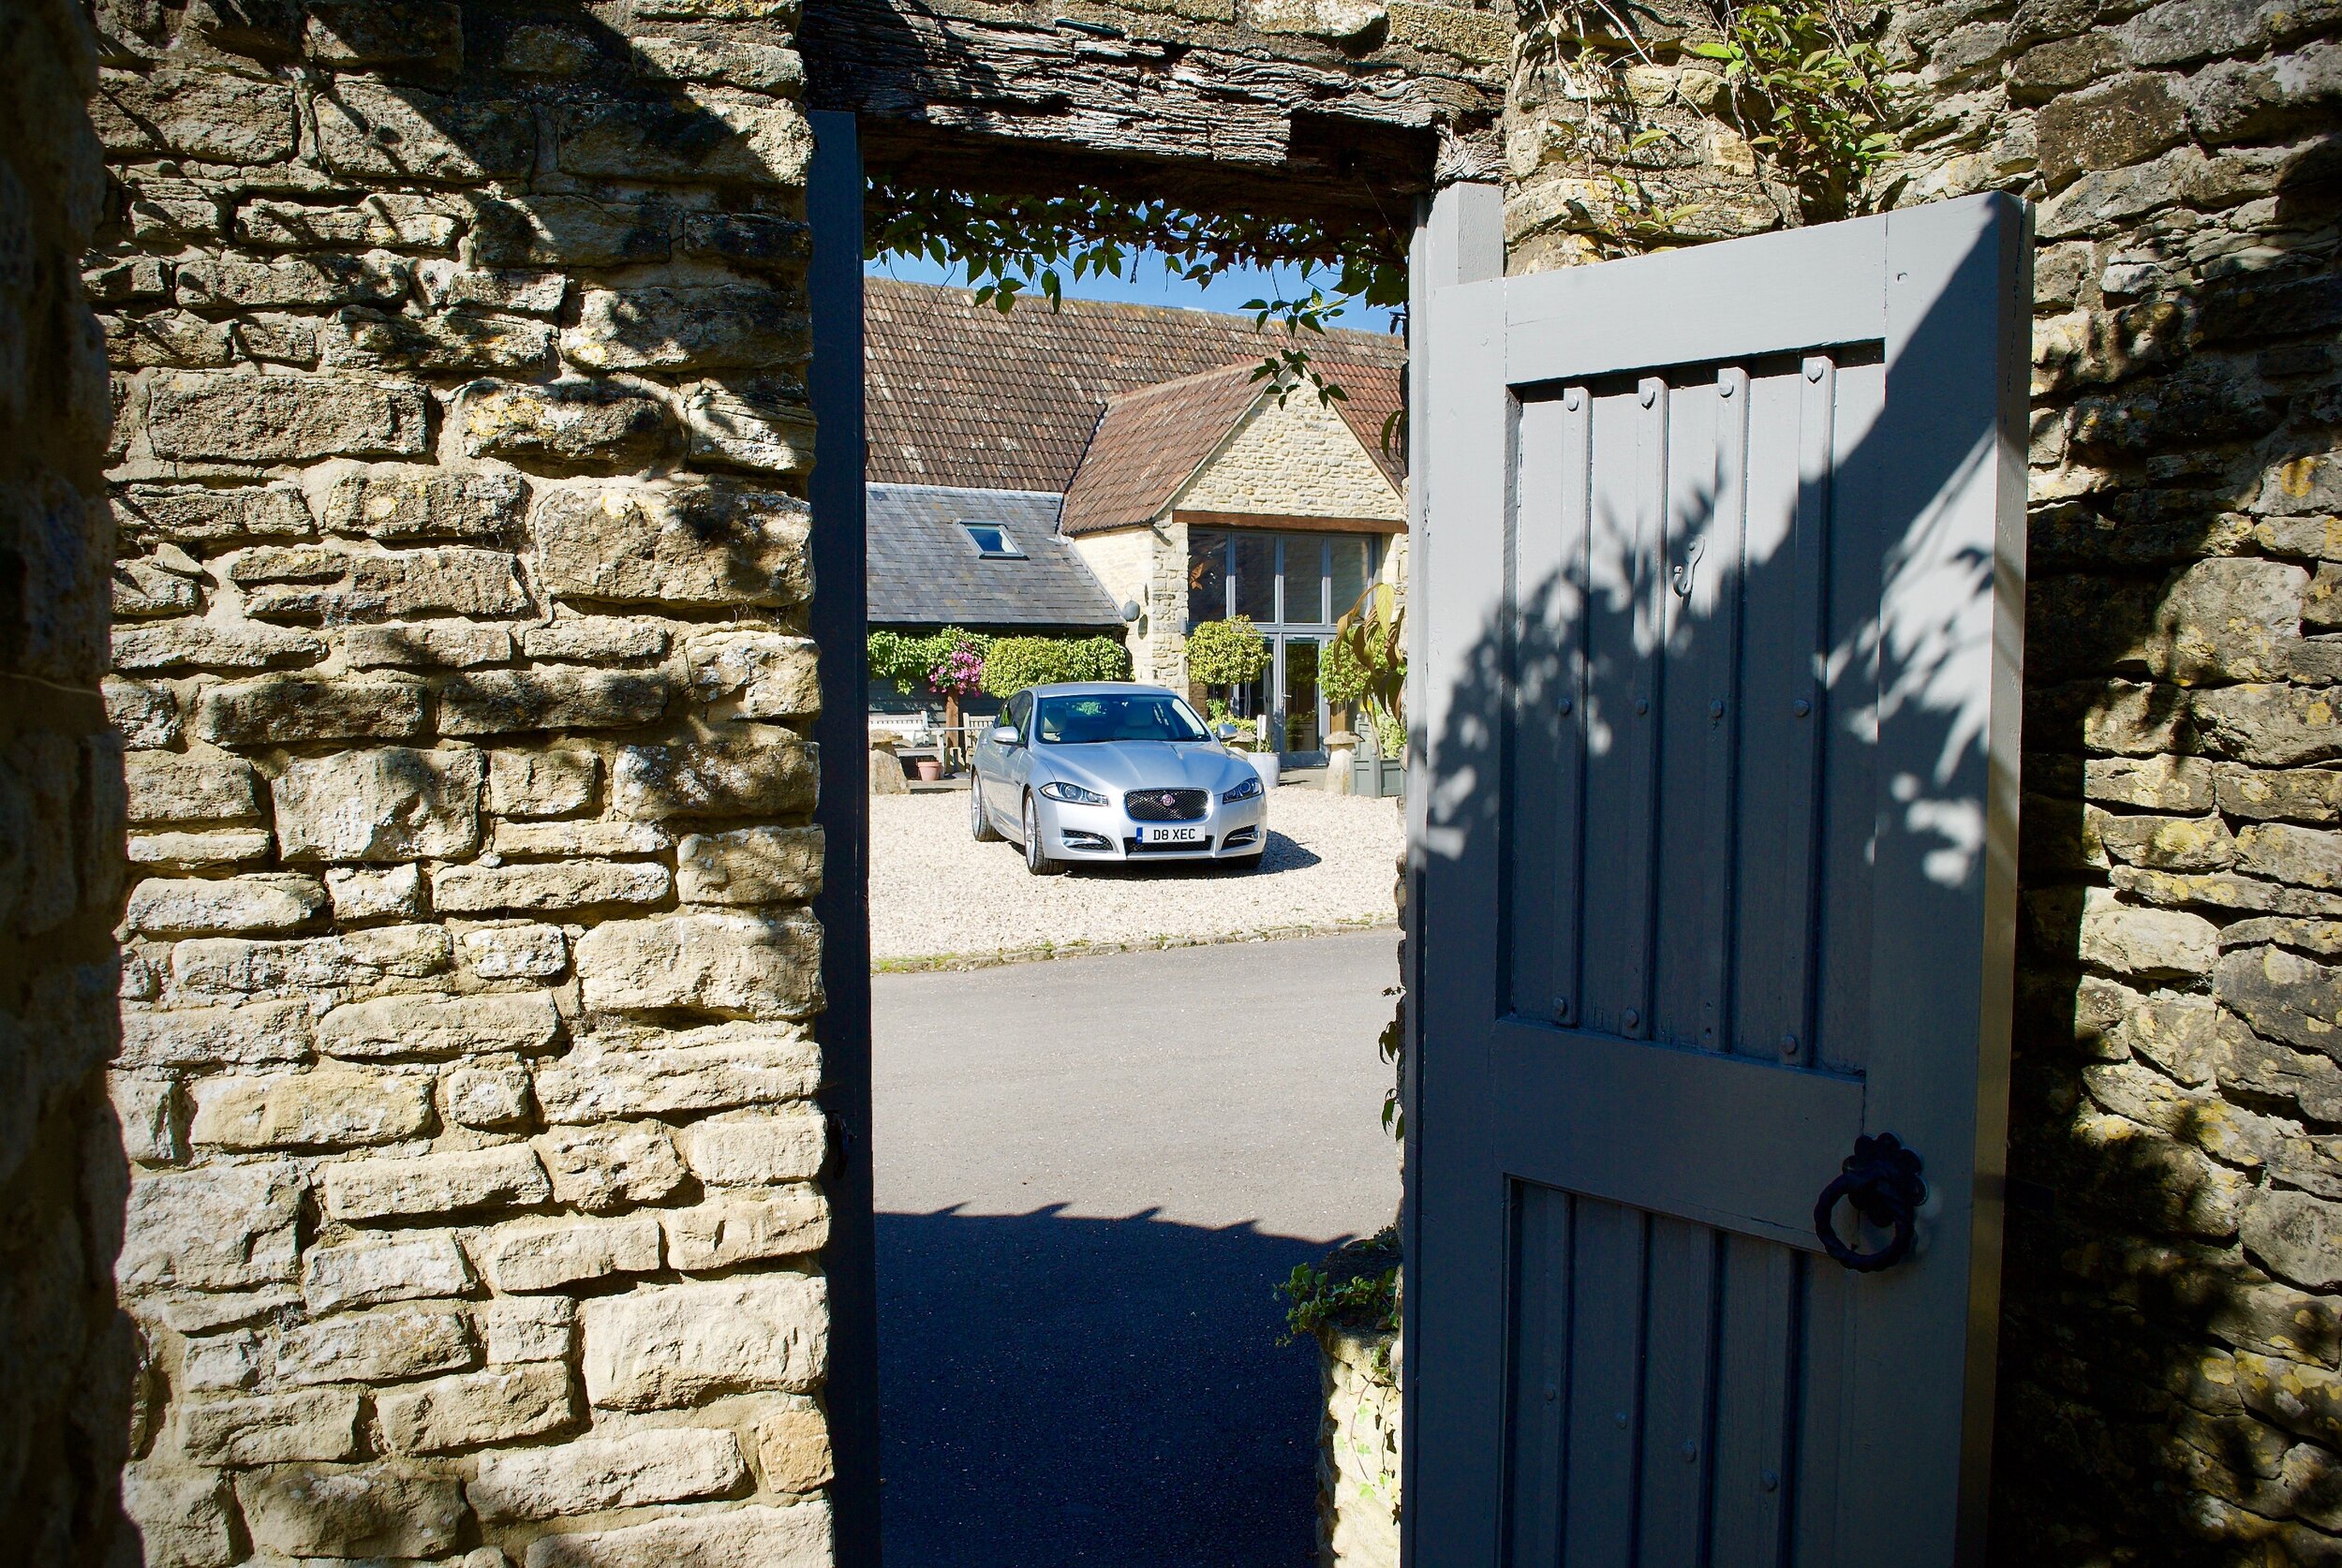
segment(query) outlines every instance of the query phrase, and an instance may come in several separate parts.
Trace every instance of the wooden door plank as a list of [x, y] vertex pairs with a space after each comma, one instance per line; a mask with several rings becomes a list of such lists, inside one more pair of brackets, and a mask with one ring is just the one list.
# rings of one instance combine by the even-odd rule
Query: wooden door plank
[[1646, 1217], [1634, 1209], [1579, 1196], [1575, 1201], [1568, 1434], [1563, 1498], [1561, 1568], [1630, 1568], [1633, 1551], [1632, 1529], [1640, 1383], [1642, 1304], [1646, 1261]]
[[1668, 1217], [1652, 1220], [1645, 1311], [1643, 1427], [1638, 1506], [1638, 1568], [1701, 1568], [1710, 1451], [1708, 1427], [1718, 1232]]
[[1510, 950], [1505, 993], [1513, 1013], [1565, 1023], [1576, 987], [1574, 931], [1576, 865], [1581, 840], [1577, 819], [1579, 672], [1574, 644], [1582, 617], [1577, 586], [1578, 559], [1583, 516], [1584, 452], [1571, 427], [1583, 423], [1584, 394], [1579, 391], [1574, 411], [1561, 399], [1532, 400], [1521, 406], [1508, 599], [1513, 608], [1507, 663], [1510, 684], [1503, 878]]
[[[1789, 1561], [1797, 1568], [1871, 1568], [1875, 1555], [1868, 1549], [1874, 1521], [1865, 1519], [1861, 1496], [1845, 1497], [1844, 1487], [1860, 1472], [1850, 1462], [1853, 1436], [1845, 1420], [1846, 1363], [1850, 1351], [1851, 1295], [1860, 1282], [1832, 1263], [1808, 1256], [1798, 1259], [1793, 1337], [1798, 1349], [1798, 1373], [1793, 1383], [1791, 1534]], [[1842, 1534], [1842, 1521], [1857, 1526]]]
[[1651, 863], [1653, 827], [1654, 665], [1647, 657], [1656, 633], [1651, 616], [1657, 582], [1656, 518], [1664, 493], [1655, 475], [1665, 456], [1655, 407], [1661, 388], [1647, 406], [1637, 392], [1613, 392], [1592, 400], [1589, 584], [1585, 637], [1588, 662], [1580, 988], [1584, 998], [1571, 1022], [1613, 1032], [1636, 1033], [1647, 1023]]
[[1559, 1560], [1565, 1413], [1569, 1377], [1572, 1198], [1566, 1193], [1534, 1183], [1516, 1183], [1512, 1262], [1512, 1354], [1504, 1561], [1510, 1568], [1554, 1568]]
[[1723, 1240], [1716, 1358], [1709, 1568], [1782, 1568], [1784, 1503], [1788, 1475], [1787, 1426], [1796, 1357], [1792, 1339], [1792, 1312], [1798, 1255], [1786, 1249], [1736, 1236]]

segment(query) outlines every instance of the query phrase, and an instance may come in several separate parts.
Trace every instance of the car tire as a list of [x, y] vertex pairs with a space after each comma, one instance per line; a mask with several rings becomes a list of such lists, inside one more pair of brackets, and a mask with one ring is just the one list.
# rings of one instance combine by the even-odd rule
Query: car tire
[[1063, 868], [1062, 864], [1046, 854], [1041, 846], [1041, 836], [1033, 797], [1028, 792], [1024, 801], [1022, 821], [1024, 862], [1029, 874], [1035, 876], [1052, 876]]
[[1001, 836], [990, 820], [987, 811], [984, 808], [981, 779], [971, 769], [970, 777], [970, 830], [972, 840], [981, 843], [997, 842]]

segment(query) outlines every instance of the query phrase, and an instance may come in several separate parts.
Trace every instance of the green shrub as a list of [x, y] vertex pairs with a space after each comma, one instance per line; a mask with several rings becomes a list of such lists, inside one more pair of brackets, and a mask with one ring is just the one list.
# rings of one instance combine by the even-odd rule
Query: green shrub
[[867, 669], [872, 679], [895, 681], [909, 691], [923, 687], [939, 694], [949, 690], [964, 695], [975, 688], [965, 682], [964, 672], [981, 663], [994, 639], [952, 626], [922, 637], [884, 629], [870, 631], [867, 640]]
[[985, 658], [983, 683], [986, 691], [1004, 699], [1027, 686], [1071, 682], [1128, 680], [1130, 668], [1127, 651], [1119, 641], [1104, 635], [1087, 638], [1004, 637], [993, 640]]
[[1184, 644], [1190, 679], [1208, 687], [1240, 687], [1248, 684], [1267, 671], [1271, 657], [1268, 643], [1247, 615], [1224, 620], [1201, 622], [1187, 635]]

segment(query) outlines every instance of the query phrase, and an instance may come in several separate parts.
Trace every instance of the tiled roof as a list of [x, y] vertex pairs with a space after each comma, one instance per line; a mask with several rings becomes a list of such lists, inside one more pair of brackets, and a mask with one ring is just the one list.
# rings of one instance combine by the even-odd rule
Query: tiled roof
[[[1245, 316], [1068, 299], [1054, 312], [1044, 299], [1025, 298], [1008, 315], [973, 303], [966, 290], [866, 276], [866, 418], [868, 476], [871, 481], [1062, 493], [1070, 482], [1108, 397], [1241, 361], [1255, 364], [1280, 338], [1274, 329], [1265, 334]], [[1404, 342], [1391, 334], [1336, 330], [1310, 342], [1313, 358], [1334, 370], [1357, 399], [1367, 366], [1386, 369], [1395, 407], [1396, 368], [1404, 363]], [[1366, 442], [1374, 451], [1382, 415], [1377, 414]]]
[[1253, 378], [1253, 362], [1240, 362], [1123, 394], [1109, 401], [1066, 496], [1060, 521], [1063, 531], [1071, 535], [1149, 522], [1264, 394], [1263, 383]]
[[[867, 488], [867, 615], [872, 625], [916, 626], [956, 624], [973, 629], [1016, 628], [1089, 629], [1119, 632], [1122, 625], [1117, 607], [1067, 540], [1055, 532], [1060, 501], [1056, 495], [875, 483]], [[1002, 525], [1024, 555], [1022, 559], [984, 559], [962, 527], [962, 522]]]

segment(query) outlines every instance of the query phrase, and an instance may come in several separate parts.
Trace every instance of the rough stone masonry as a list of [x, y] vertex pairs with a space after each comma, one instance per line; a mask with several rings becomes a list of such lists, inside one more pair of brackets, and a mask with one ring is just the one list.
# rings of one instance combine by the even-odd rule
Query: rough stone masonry
[[121, 1500], [152, 1568], [216, 1568], [249, 1560], [383, 1558], [541, 1567], [827, 1562], [823, 1123], [810, 1102], [823, 1068], [806, 1024], [821, 1009], [810, 720], [818, 704], [808, 605], [807, 166], [793, 0], [650, 0], [616, 7], [110, 0], [98, 5], [94, 119], [111, 177], [83, 176], [96, 235], [83, 275], [112, 368], [113, 650], [104, 700], [125, 744], [131, 882], [121, 929], [121, 1047], [109, 1082], [131, 1173], [115, 1277], [140, 1352]]

